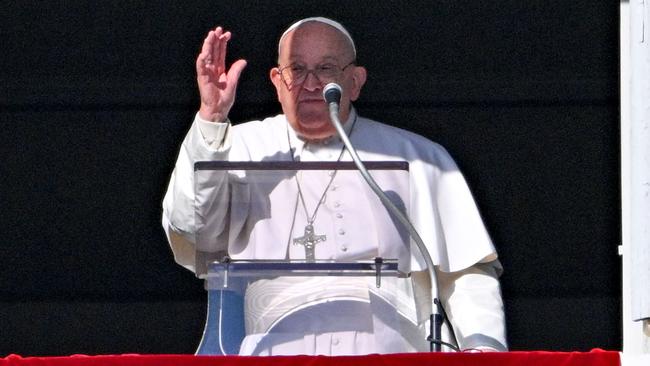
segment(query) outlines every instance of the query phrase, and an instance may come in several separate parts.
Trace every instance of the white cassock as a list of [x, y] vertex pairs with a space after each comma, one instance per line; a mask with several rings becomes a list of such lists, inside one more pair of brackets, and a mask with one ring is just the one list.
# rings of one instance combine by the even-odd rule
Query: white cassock
[[[233, 126], [228, 123], [213, 123], [204, 121], [197, 115], [181, 147], [163, 204], [163, 224], [177, 262], [198, 274], [205, 270], [205, 262], [227, 254], [234, 259], [305, 259], [304, 248], [289, 243], [300, 236], [319, 199], [324, 197], [314, 222], [315, 233], [326, 235], [326, 240], [315, 247], [315, 258], [345, 261], [376, 258], [399, 258], [401, 266], [413, 274], [411, 278], [384, 282], [380, 290], [374, 286], [374, 278], [319, 278], [297, 281], [294, 277], [257, 281], [248, 287], [245, 297], [246, 335], [240, 354], [272, 355], [287, 354], [314, 354], [339, 355], [428, 351], [426, 339], [431, 289], [421, 256], [400, 244], [400, 234], [383, 214], [366, 215], [378, 212], [379, 200], [359, 198], [359, 181], [352, 182], [341, 176], [303, 177], [301, 184], [305, 205], [300, 202], [294, 179], [278, 185], [265, 207], [235, 209], [229, 205], [233, 197], [253, 194], [241, 182], [231, 183], [220, 173], [195, 180], [194, 162], [202, 161], [338, 161], [344, 144], [336, 137], [317, 144], [304, 142], [292, 130], [283, 115]], [[460, 347], [506, 350], [505, 322], [498, 278], [501, 271], [496, 252], [465, 181], [452, 158], [441, 146], [413, 133], [361, 117], [353, 109], [345, 126], [362, 161], [405, 161], [409, 163], [407, 197], [411, 221], [423, 240], [436, 266], [439, 295], [451, 321]], [[352, 225], [365, 214], [364, 225]], [[346, 152], [339, 160], [351, 161]]]

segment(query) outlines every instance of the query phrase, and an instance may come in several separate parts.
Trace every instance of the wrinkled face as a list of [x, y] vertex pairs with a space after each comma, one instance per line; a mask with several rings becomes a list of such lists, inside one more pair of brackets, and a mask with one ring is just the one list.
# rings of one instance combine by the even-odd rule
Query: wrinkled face
[[[354, 65], [349, 65], [354, 59], [354, 54], [351, 46], [346, 37], [335, 28], [323, 23], [315, 22], [308, 22], [287, 34], [283, 41], [278, 61], [280, 68], [272, 68], [270, 75], [277, 92], [278, 99], [287, 118], [292, 127], [299, 135], [308, 140], [317, 140], [327, 138], [337, 133], [330, 121], [328, 107], [323, 99], [322, 90], [328, 81], [337, 82], [342, 88], [342, 94], [340, 108], [341, 112], [340, 119], [344, 124], [348, 117], [352, 101], [356, 100], [366, 79], [366, 72], [364, 68]], [[345, 68], [335, 80], [319, 80], [313, 72], [309, 72], [303, 83], [287, 86], [278, 69], [293, 65], [311, 70], [321, 67], [334, 65], [339, 68]]]

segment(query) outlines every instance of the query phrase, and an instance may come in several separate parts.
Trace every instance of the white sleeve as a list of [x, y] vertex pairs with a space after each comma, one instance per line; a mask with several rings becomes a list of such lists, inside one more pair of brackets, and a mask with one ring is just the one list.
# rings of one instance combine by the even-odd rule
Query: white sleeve
[[507, 351], [504, 308], [498, 276], [501, 269], [500, 263], [496, 260], [488, 263], [478, 263], [464, 270], [450, 273], [441, 271], [437, 272], [440, 289], [441, 301], [453, 326], [459, 346], [463, 350], [475, 349], [482, 350]]
[[196, 195], [194, 176], [194, 162], [201, 161], [223, 160], [227, 159], [231, 138], [231, 130], [230, 123], [215, 123], [202, 120], [197, 114], [181, 146], [179, 153], [163, 202], [163, 212], [162, 223], [175, 258], [176, 262], [190, 270], [195, 271], [196, 267], [195, 248], [197, 230], [205, 229], [217, 233], [223, 230], [224, 222], [223, 217], [218, 215], [212, 215], [209, 222], [195, 222], [195, 205], [204, 202], [227, 202], [227, 200], [219, 200], [217, 196], [227, 194], [226, 190], [220, 188], [218, 177], [211, 177], [211, 187], [207, 189], [201, 189]]

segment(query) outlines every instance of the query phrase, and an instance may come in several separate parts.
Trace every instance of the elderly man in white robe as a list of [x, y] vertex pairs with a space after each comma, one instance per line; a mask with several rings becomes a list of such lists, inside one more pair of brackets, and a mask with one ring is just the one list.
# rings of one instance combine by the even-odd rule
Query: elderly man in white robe
[[[314, 258], [346, 261], [373, 258], [384, 253], [399, 252], [386, 237], [386, 223], [371, 215], [361, 226], [353, 224], [371, 205], [360, 199], [356, 187], [337, 182], [336, 175], [304, 197], [299, 184], [292, 196], [283, 198], [295, 203], [295, 210], [266, 219], [266, 224], [246, 225], [228, 216], [228, 197], [218, 181], [195, 182], [194, 163], [198, 161], [338, 161], [349, 161], [350, 157], [331, 122], [321, 91], [328, 82], [337, 82], [341, 87], [340, 120], [363, 161], [404, 161], [409, 163], [410, 197], [404, 197], [409, 202], [411, 219], [435, 264], [438, 291], [461, 350], [507, 351], [503, 305], [498, 277], [502, 271], [495, 249], [464, 179], [453, 160], [441, 146], [413, 133], [362, 117], [351, 104], [359, 98], [366, 79], [366, 69], [356, 64], [356, 49], [351, 36], [341, 24], [330, 19], [318, 17], [295, 22], [281, 37], [278, 48], [278, 65], [269, 71], [283, 114], [262, 120], [232, 125], [227, 117], [234, 103], [238, 80], [246, 65], [246, 60], [237, 60], [228, 69], [224, 63], [231, 34], [219, 27], [209, 32], [196, 61], [197, 78], [202, 104], [182, 144], [163, 204], [163, 225], [177, 262], [196, 273], [204, 264], [196, 252], [219, 253], [242, 259], [305, 259], [305, 249], [291, 244], [285, 239], [301, 237], [306, 222], [325, 240], [315, 247]], [[307, 298], [324, 299], [350, 284], [340, 279], [312, 279], [297, 284], [281, 278], [253, 283], [246, 293], [247, 307], [259, 296], [270, 293], [283, 301], [265, 301], [266, 307], [279, 303], [297, 309], [295, 319], [280, 322], [273, 331], [266, 328], [278, 319], [246, 319], [246, 335], [239, 353], [259, 355], [308, 354], [339, 355], [427, 351], [427, 315], [430, 309], [422, 309], [421, 292], [430, 297], [430, 285], [423, 274], [423, 262], [415, 255], [410, 267], [412, 275], [394, 291], [400, 305], [388, 302], [388, 306], [404, 307], [407, 320], [396, 323], [377, 321], [376, 310], [386, 308], [366, 301], [321, 301], [310, 307], [300, 301]], [[207, 229], [214, 240], [196, 250], [197, 231]], [[373, 297], [371, 289], [364, 292], [362, 285], [354, 295], [366, 300]], [[194, 217], [195, 208], [207, 219], [199, 226]], [[287, 288], [298, 289], [298, 293], [282, 293]], [[288, 206], [285, 202], [272, 203], [279, 207]]]

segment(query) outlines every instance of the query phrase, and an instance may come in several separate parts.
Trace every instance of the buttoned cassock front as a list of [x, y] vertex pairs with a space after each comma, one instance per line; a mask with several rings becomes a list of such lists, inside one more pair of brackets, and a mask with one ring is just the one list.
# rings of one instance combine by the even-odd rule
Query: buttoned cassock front
[[[353, 225], [359, 213], [378, 212], [378, 200], [358, 198], [360, 180], [353, 183], [341, 175], [335, 177], [327, 188], [331, 176], [317, 177], [313, 174], [298, 178], [305, 198], [306, 210], [299, 201], [295, 180], [289, 180], [277, 186], [263, 210], [228, 208], [233, 199], [243, 202], [256, 200], [244, 195], [259, 194], [226, 179], [223, 173], [205, 176], [195, 183], [194, 162], [209, 160], [250, 161], [337, 161], [343, 145], [336, 137], [317, 144], [303, 142], [289, 126], [283, 115], [233, 126], [228, 123], [214, 123], [203, 121], [197, 116], [183, 143], [163, 204], [163, 223], [177, 262], [193, 271], [201, 271], [205, 260], [228, 253], [232, 258], [253, 259], [304, 258], [304, 247], [291, 244], [292, 239], [302, 235], [308, 216], [312, 215], [321, 195], [326, 193], [314, 221], [315, 234], [326, 234], [327, 241], [316, 244], [316, 258], [342, 260], [371, 259], [378, 255], [388, 258], [399, 258], [403, 268], [415, 272], [423, 269], [424, 263], [417, 253], [401, 245], [400, 234], [381, 212], [365, 222], [365, 226]], [[407, 161], [409, 165], [408, 203], [412, 222], [426, 245], [439, 273], [439, 294], [449, 311], [461, 348], [484, 347], [504, 351], [506, 346], [503, 307], [497, 278], [500, 268], [494, 248], [465, 181], [452, 158], [442, 147], [416, 134], [360, 117], [353, 110], [345, 126], [353, 143], [363, 161]], [[401, 333], [408, 333], [404, 328], [391, 330], [395, 323], [380, 327], [376, 318], [359, 319], [356, 325], [338, 312], [334, 319], [345, 329], [340, 332], [332, 329], [324, 342], [322, 333], [298, 340], [274, 341], [260, 337], [266, 330], [257, 328], [247, 321], [248, 336], [242, 351], [260, 354], [313, 353], [325, 354], [380, 353], [425, 350], [426, 342], [407, 341], [392, 343], [386, 337], [399, 338]], [[396, 294], [383, 297], [415, 325], [416, 333], [425, 334], [424, 323], [428, 310], [413, 299], [418, 292], [429, 291], [426, 281], [415, 280], [397, 285]], [[338, 304], [351, 312], [370, 313], [381, 303], [368, 300], [376, 295], [371, 291], [360, 295], [358, 302]], [[327, 308], [326, 292], [316, 295], [319, 315]], [[334, 347], [333, 340], [346, 342], [343, 348]], [[364, 330], [368, 322], [374, 324], [374, 332]], [[341, 160], [350, 161], [349, 154], [343, 154]], [[249, 291], [264, 291], [259, 285]], [[250, 218], [262, 212], [264, 217]], [[362, 330], [349, 330], [350, 325]], [[330, 319], [329, 328], [336, 328]], [[199, 206], [195, 218], [195, 203]], [[251, 292], [247, 298], [259, 295]], [[324, 349], [321, 342], [329, 343]], [[274, 323], [267, 319], [261, 323]]]

